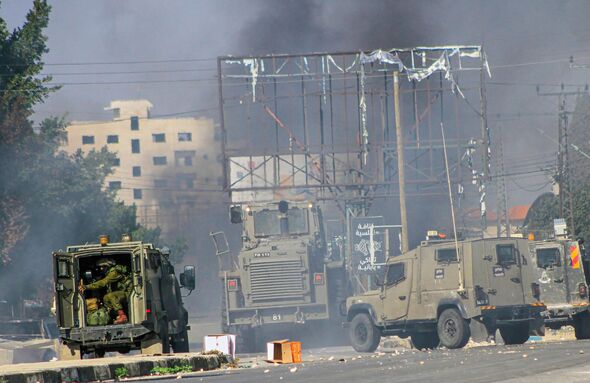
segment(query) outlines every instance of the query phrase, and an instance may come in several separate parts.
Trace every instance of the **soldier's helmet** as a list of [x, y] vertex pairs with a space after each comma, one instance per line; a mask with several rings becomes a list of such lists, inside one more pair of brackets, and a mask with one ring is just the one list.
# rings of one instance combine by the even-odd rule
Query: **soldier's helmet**
[[96, 266], [99, 267], [110, 267], [116, 265], [116, 262], [111, 258], [102, 258], [96, 262]]

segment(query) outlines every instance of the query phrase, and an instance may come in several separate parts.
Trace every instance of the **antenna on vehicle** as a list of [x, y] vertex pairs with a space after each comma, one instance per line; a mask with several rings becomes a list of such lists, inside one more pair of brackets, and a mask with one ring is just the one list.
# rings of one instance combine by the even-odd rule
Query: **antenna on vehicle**
[[463, 279], [461, 266], [458, 242], [457, 235], [456, 223], [452, 193], [450, 175], [447, 152], [445, 135], [444, 130], [444, 125], [442, 121], [440, 122], [442, 138], [445, 166], [447, 177], [448, 190], [451, 210], [452, 225], [453, 225], [454, 240], [457, 257], [459, 261], [458, 264], [459, 286], [459, 291], [464, 291]]

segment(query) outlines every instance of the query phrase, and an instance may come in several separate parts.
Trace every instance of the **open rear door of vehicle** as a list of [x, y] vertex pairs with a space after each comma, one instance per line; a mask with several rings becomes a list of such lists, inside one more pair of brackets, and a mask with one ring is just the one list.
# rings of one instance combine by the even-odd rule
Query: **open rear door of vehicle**
[[56, 312], [57, 325], [62, 328], [76, 327], [79, 326], [79, 295], [77, 285], [78, 265], [71, 253], [53, 252], [53, 261], [55, 288]]

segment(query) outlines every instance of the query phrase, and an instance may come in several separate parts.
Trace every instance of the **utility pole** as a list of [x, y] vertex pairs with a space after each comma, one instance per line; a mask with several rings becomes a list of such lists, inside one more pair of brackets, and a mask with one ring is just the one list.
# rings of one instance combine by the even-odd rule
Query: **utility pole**
[[569, 232], [572, 236], [575, 232], [575, 225], [573, 215], [573, 196], [571, 188], [571, 179], [569, 159], [568, 140], [568, 113], [566, 110], [566, 96], [577, 96], [587, 94], [587, 88], [583, 91], [579, 90], [573, 91], [565, 91], [565, 87], [561, 83], [561, 88], [559, 92], [540, 92], [539, 86], [537, 86], [537, 94], [540, 96], [552, 96], [558, 98], [558, 159], [557, 179], [559, 190], [559, 208], [560, 216], [564, 218], [568, 226]]
[[506, 237], [510, 237], [511, 232], [510, 225], [510, 221], [508, 213], [508, 206], [506, 186], [504, 173], [505, 173], [503, 157], [503, 149], [502, 126], [498, 124], [496, 133], [495, 144], [496, 151], [495, 158], [495, 166], [499, 176], [495, 177], [495, 181], [497, 201], [497, 237], [501, 237], [504, 233]]
[[480, 81], [480, 113], [482, 141], [482, 153], [483, 175], [479, 185], [480, 193], [480, 208], [482, 213], [481, 218], [481, 222], [482, 238], [487, 228], [487, 217], [486, 196], [487, 198], [486, 184], [490, 179], [490, 137], [487, 119], [487, 100], [485, 84], [484, 57], [483, 52], [481, 56]]
[[396, 129], [397, 158], [399, 185], [400, 211], [401, 227], [402, 225], [401, 236], [401, 250], [403, 254], [409, 251], [408, 226], [406, 204], [405, 181], [405, 168], [404, 151], [403, 134], [401, 121], [400, 100], [399, 77], [399, 71], [394, 71], [393, 76], [394, 84], [393, 84], [395, 120]]

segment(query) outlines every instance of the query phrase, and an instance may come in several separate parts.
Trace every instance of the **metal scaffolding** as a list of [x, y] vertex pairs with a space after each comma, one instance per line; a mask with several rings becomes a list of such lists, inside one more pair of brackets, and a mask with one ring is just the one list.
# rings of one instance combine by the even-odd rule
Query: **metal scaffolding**
[[473, 183], [485, 223], [485, 184], [489, 178], [489, 135], [486, 116], [485, 77], [489, 72], [486, 56], [481, 46], [440, 46], [353, 52], [218, 57], [219, 96], [225, 187], [235, 203], [255, 200], [304, 199], [332, 200], [366, 210], [375, 199], [399, 195], [393, 100], [393, 72], [398, 71], [401, 78], [401, 116], [404, 138], [406, 192], [409, 197], [448, 195], [440, 123], [445, 126], [451, 180], [457, 201], [463, 200], [465, 190]]

